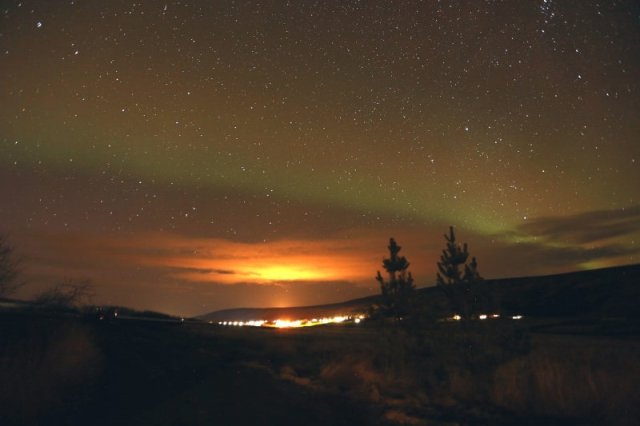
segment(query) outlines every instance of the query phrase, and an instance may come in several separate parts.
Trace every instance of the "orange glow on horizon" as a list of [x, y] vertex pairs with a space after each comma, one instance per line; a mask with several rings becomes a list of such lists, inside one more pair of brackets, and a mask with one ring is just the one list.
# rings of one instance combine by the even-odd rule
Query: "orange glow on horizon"
[[[333, 259], [326, 255], [321, 254], [294, 256], [274, 256], [265, 257], [247, 250], [242, 258], [235, 258], [218, 261], [215, 257], [198, 259], [186, 258], [172, 258], [163, 260], [164, 266], [168, 266], [178, 269], [174, 276], [190, 281], [212, 281], [231, 284], [239, 282], [264, 283], [306, 281], [331, 281], [359, 279], [363, 277], [358, 272], [371, 268], [353, 266], [359, 262], [351, 258]], [[287, 257], [288, 263], [283, 263], [282, 257]]]
[[[282, 240], [270, 242], [244, 243], [215, 239], [207, 240], [175, 236], [171, 237], [164, 236], [162, 246], [170, 248], [182, 254], [161, 256], [155, 254], [138, 258], [138, 262], [146, 265], [172, 268], [174, 277], [193, 282], [214, 282], [224, 284], [246, 283], [257, 284], [271, 284], [281, 282], [315, 282], [372, 280], [381, 258], [380, 248], [363, 239], [309, 241], [305, 240]], [[183, 254], [190, 247], [198, 247], [193, 253]]]
[[[105, 259], [123, 270], [130, 267], [159, 271], [159, 277], [194, 283], [269, 285], [296, 283], [333, 283], [347, 282], [375, 286], [375, 272], [380, 269], [388, 238], [375, 236], [365, 231], [350, 230], [344, 235], [335, 235], [322, 239], [293, 239], [253, 242], [242, 242], [218, 238], [206, 238], [166, 233], [152, 233], [129, 237], [80, 236], [66, 235], [62, 243], [82, 249], [73, 255], [98, 264], [105, 264]], [[411, 248], [417, 246], [422, 238], [415, 232], [406, 231], [403, 235], [395, 234], [406, 248], [406, 255], [412, 256], [419, 251]], [[420, 267], [430, 264], [417, 262], [410, 268], [415, 277], [433, 275], [430, 266]], [[300, 302], [286, 299], [277, 304], [282, 307], [294, 305]]]
[[292, 265], [288, 266], [284, 265], [275, 265], [271, 266], [267, 266], [257, 270], [257, 275], [261, 278], [271, 281], [291, 281], [314, 280], [323, 280], [330, 278], [326, 272], [313, 266], [307, 265]]

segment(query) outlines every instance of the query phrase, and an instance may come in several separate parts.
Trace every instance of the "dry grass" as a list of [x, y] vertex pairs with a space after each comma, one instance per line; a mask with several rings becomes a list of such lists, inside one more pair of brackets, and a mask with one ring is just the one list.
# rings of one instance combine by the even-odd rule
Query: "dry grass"
[[334, 361], [325, 365], [320, 371], [318, 379], [325, 386], [343, 391], [349, 391], [353, 396], [375, 402], [379, 402], [381, 398], [380, 390], [397, 384], [395, 383], [390, 383], [390, 379], [374, 369], [370, 359], [364, 359], [361, 357], [347, 356], [339, 360]]
[[640, 417], [636, 402], [640, 400], [640, 387], [637, 382], [640, 377], [640, 366], [637, 361], [638, 345], [631, 343], [614, 342], [609, 345], [586, 345], [558, 347], [546, 347], [542, 346], [527, 356], [513, 360], [499, 367], [495, 372], [493, 400], [496, 404], [514, 411], [561, 417], [579, 417], [597, 419], [608, 424], [637, 424]]
[[[640, 424], [640, 413], [636, 405], [640, 398], [640, 365], [637, 361], [640, 343], [631, 340], [570, 336], [538, 336], [532, 340], [524, 328], [508, 323], [466, 324], [434, 324], [427, 328], [412, 329], [382, 325], [332, 327], [300, 330], [224, 329], [213, 327], [183, 327], [179, 329], [136, 329], [127, 324], [95, 328], [79, 321], [59, 321], [56, 326], [34, 328], [14, 333], [0, 348], [0, 413], [24, 420], [21, 424], [42, 420], [42, 413], [55, 415], [57, 408], [82, 403], [68, 399], [83, 397], [77, 390], [91, 383], [111, 383], [101, 376], [104, 364], [111, 365], [111, 373], [117, 373], [125, 362], [129, 367], [121, 376], [133, 382], [132, 374], [162, 384], [191, 373], [198, 384], [203, 370], [233, 378], [227, 371], [230, 365], [241, 371], [250, 371], [246, 383], [257, 380], [254, 375], [294, 383], [314, 395], [329, 395], [328, 400], [350, 401], [373, 408], [379, 415], [380, 424], [493, 424], [525, 419], [607, 424]], [[155, 398], [167, 396], [161, 392], [149, 398], [150, 409], [155, 409]], [[193, 395], [209, 388], [199, 383]], [[156, 365], [147, 361], [159, 352]], [[105, 345], [103, 341], [118, 342], [119, 346]], [[194, 384], [185, 379], [183, 386], [188, 388]], [[173, 388], [168, 388], [167, 395], [173, 395]], [[98, 346], [96, 337], [103, 335]], [[127, 331], [127, 340], [120, 332]]]
[[532, 344], [526, 332], [510, 325], [463, 326], [447, 324], [418, 332], [389, 327], [365, 331], [356, 339], [353, 329], [343, 329], [345, 334], [315, 330], [267, 337], [257, 358], [269, 359], [281, 378], [315, 390], [327, 390], [383, 407], [387, 423], [414, 424], [422, 416], [458, 419], [471, 416], [481, 422], [491, 422], [511, 417], [563, 419], [574, 422], [594, 421], [606, 424], [633, 424], [640, 419], [636, 404], [640, 397], [636, 381], [640, 376], [640, 367], [635, 358], [640, 349], [634, 342], [570, 336], [551, 338], [539, 338]]

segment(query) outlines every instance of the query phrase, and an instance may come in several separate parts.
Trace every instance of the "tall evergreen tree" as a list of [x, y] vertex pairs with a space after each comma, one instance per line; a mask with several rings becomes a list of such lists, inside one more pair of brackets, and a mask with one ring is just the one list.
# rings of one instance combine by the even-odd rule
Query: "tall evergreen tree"
[[392, 315], [399, 319], [409, 312], [412, 294], [415, 289], [412, 276], [408, 271], [409, 263], [404, 256], [398, 256], [401, 248], [392, 237], [391, 237], [388, 248], [391, 257], [383, 259], [383, 266], [389, 275], [386, 281], [378, 270], [376, 280], [380, 283], [384, 306], [387, 314]]
[[449, 235], [444, 235], [447, 242], [446, 249], [442, 251], [441, 260], [437, 265], [440, 272], [437, 275], [437, 285], [443, 285], [458, 284], [462, 282], [462, 272], [461, 268], [465, 265], [468, 257], [468, 248], [466, 243], [461, 247], [456, 241], [454, 230], [451, 225]]
[[452, 308], [460, 315], [464, 318], [468, 319], [477, 314], [480, 307], [480, 297], [477, 284], [483, 280], [477, 269], [477, 261], [474, 256], [469, 264], [466, 264], [469, 256], [468, 248], [466, 243], [461, 246], [457, 243], [453, 227], [451, 226], [449, 230], [449, 235], [444, 236], [447, 242], [446, 247], [442, 252], [438, 264], [437, 285], [443, 289], [449, 300]]
[[464, 269], [465, 269], [463, 278], [463, 282], [472, 283], [477, 283], [483, 280], [479, 273], [477, 269], [477, 262], [476, 257], [473, 257], [471, 262], [465, 265]]

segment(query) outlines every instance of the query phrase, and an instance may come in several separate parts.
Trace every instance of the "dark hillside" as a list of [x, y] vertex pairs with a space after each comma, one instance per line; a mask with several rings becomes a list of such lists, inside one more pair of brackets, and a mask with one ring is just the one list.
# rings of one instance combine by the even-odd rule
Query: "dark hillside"
[[547, 276], [492, 280], [486, 282], [488, 288], [496, 294], [503, 309], [509, 312], [522, 314], [530, 316], [551, 317], [583, 316], [602, 317], [631, 317], [638, 318], [640, 314], [638, 307], [640, 300], [640, 265], [629, 265], [631, 266], [618, 267]]
[[312, 318], [333, 317], [333, 316], [367, 312], [368, 308], [377, 301], [378, 296], [371, 296], [369, 297], [356, 299], [344, 302], [332, 304], [301, 307], [277, 308], [242, 308], [221, 310], [199, 316], [198, 318], [205, 321], [243, 321], [261, 319], [266, 320]]
[[[625, 266], [545, 276], [485, 280], [482, 284], [504, 314], [518, 314], [534, 317], [561, 317], [640, 318], [640, 311], [637, 307], [640, 302], [640, 265]], [[378, 302], [378, 296], [371, 296], [335, 304], [304, 307], [278, 308], [242, 308], [217, 311], [200, 316], [200, 319], [214, 322], [226, 320], [243, 321], [260, 319], [269, 320], [280, 318], [309, 318], [342, 315], [367, 311], [368, 307]], [[440, 312], [446, 304], [442, 291], [435, 287], [418, 289], [416, 297], [419, 305], [423, 306], [425, 310]]]

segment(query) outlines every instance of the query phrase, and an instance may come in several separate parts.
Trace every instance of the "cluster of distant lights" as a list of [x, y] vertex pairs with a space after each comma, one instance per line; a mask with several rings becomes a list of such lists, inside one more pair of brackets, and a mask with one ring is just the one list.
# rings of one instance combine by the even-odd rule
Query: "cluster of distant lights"
[[296, 320], [278, 319], [269, 321], [269, 320], [230, 321], [220, 321], [216, 324], [223, 326], [246, 327], [290, 328], [296, 328], [332, 324], [338, 324], [346, 322], [351, 322], [358, 324], [366, 317], [363, 315], [358, 315], [356, 316], [339, 316], [331, 317]]
[[[216, 323], [221, 326], [242, 327], [255, 327], [278, 328], [296, 328], [307, 327], [331, 324], [338, 324], [348, 322], [352, 322], [356, 324], [361, 323], [365, 318], [364, 314], [355, 316], [341, 316], [296, 320], [279, 319], [273, 320], [260, 320], [238, 321], [220, 321]], [[498, 319], [502, 316], [498, 314], [482, 314], [477, 317], [478, 320]], [[462, 320], [462, 316], [456, 314], [446, 319], [450, 321], [458, 321]], [[506, 316], [507, 319], [518, 320], [522, 319], [523, 315]], [[214, 322], [210, 321], [211, 325]]]
[[[477, 317], [477, 319], [481, 320], [494, 319], [499, 319], [501, 316], [498, 314], [482, 314]], [[458, 321], [463, 320], [461, 316], [457, 314], [456, 314], [451, 317], [447, 319], [449, 320]], [[519, 320], [523, 318], [523, 316], [521, 315], [513, 315], [506, 318], [514, 320]]]

